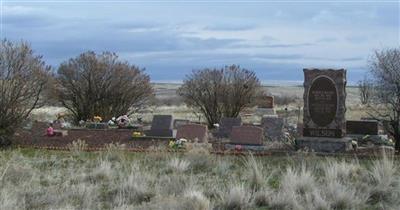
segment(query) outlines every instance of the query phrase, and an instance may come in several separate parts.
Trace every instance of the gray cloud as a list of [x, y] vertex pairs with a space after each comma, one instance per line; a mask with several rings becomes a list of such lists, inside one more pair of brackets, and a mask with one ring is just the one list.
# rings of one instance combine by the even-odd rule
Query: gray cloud
[[205, 30], [218, 31], [241, 31], [255, 29], [256, 27], [256, 25], [250, 24], [239, 24], [229, 23], [226, 23], [222, 24], [215, 24], [204, 27]]

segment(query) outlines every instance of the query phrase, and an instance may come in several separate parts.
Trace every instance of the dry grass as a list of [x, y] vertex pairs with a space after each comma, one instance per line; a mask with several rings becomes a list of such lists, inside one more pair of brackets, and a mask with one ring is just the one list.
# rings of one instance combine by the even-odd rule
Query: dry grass
[[275, 157], [243, 157], [219, 156], [211, 155], [202, 150], [194, 150], [184, 154], [161, 153], [160, 155], [129, 153], [120, 145], [109, 145], [107, 150], [100, 152], [82, 152], [82, 142], [71, 147], [72, 151], [61, 152], [40, 150], [19, 149], [0, 151], [0, 209], [254, 209], [258, 208], [265, 209], [396, 209], [400, 203], [400, 195], [398, 162], [392, 156], [374, 160], [367, 160], [323, 158], [311, 156]]

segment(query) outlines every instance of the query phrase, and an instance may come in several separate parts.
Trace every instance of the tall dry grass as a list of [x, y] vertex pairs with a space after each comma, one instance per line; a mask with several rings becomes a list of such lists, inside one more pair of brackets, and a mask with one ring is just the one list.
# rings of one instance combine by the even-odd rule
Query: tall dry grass
[[19, 149], [0, 151], [0, 209], [202, 209], [376, 209], [397, 209], [400, 203], [400, 191], [398, 162], [392, 157], [386, 156], [372, 160], [343, 159], [310, 157], [255, 157], [250, 155], [246, 157], [214, 156], [202, 150], [194, 150], [184, 154], [160, 153], [164, 155], [128, 153], [122, 145], [108, 145], [107, 150], [100, 152], [84, 152], [84, 141], [71, 146], [71, 151], [62, 152], [39, 150]]

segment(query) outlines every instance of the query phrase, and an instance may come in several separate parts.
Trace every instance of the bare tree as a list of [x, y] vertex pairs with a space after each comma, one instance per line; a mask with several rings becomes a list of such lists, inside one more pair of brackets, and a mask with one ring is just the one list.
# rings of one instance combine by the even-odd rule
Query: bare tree
[[367, 104], [370, 102], [373, 92], [373, 82], [366, 77], [364, 77], [364, 79], [359, 81], [358, 83], [358, 87], [360, 96], [360, 100], [363, 105]]
[[221, 69], [206, 69], [194, 71], [184, 80], [184, 84], [177, 91], [178, 95], [182, 96], [186, 104], [199, 110], [205, 117], [208, 123], [209, 127], [213, 127], [213, 123], [218, 123], [223, 116], [228, 117], [237, 117], [244, 108], [253, 102], [257, 95], [260, 88], [260, 83], [254, 72], [246, 69], [240, 68], [240, 66], [234, 65], [230, 66], [227, 66]]
[[110, 119], [114, 116], [117, 116], [125, 114], [129, 115], [146, 105], [153, 93], [153, 89], [150, 83], [150, 79], [148, 75], [144, 73], [144, 69], [140, 69], [133, 65], [118, 60], [118, 56], [113, 53], [105, 52], [99, 55], [89, 51], [84, 53], [79, 56], [61, 64], [58, 70], [57, 82], [58, 86], [57, 90], [60, 102], [73, 114], [75, 121], [91, 119], [94, 115], [99, 115], [105, 120]]
[[0, 146], [6, 146], [11, 144], [11, 136], [15, 131], [15, 130], [29, 115], [33, 109], [40, 107], [43, 103], [43, 97], [42, 93], [46, 85], [50, 69], [42, 60], [42, 56], [35, 55], [29, 44], [25, 42], [15, 43], [2, 39], [0, 47], [1, 51], [0, 52]]
[[370, 68], [375, 80], [375, 86], [374, 97], [375, 101], [383, 106], [383, 108], [376, 108], [370, 107], [374, 110], [370, 114], [383, 122], [387, 131], [395, 138], [395, 149], [400, 151], [400, 80], [400, 48], [396, 48], [379, 51], [376, 51], [373, 58], [370, 62]]

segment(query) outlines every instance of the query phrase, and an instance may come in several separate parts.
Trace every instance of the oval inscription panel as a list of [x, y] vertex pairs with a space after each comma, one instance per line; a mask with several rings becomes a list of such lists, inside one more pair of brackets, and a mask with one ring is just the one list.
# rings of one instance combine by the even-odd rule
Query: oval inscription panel
[[312, 84], [309, 91], [308, 98], [309, 113], [311, 118], [313, 122], [319, 126], [323, 127], [329, 125], [334, 119], [336, 115], [337, 109], [337, 93], [335, 85], [332, 80], [325, 77], [320, 77], [315, 79]]

